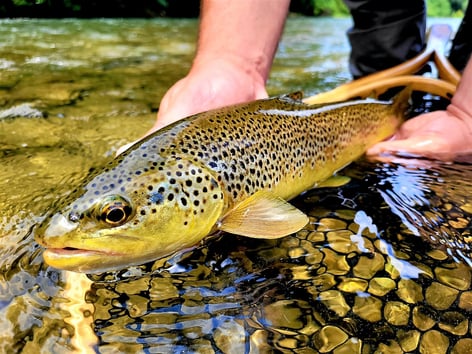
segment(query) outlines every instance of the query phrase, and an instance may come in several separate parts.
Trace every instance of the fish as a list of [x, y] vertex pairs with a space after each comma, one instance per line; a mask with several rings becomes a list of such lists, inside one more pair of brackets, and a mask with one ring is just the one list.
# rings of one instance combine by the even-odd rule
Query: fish
[[391, 101], [365, 99], [327, 104], [308, 105], [301, 100], [301, 93], [296, 93], [229, 106], [193, 115], [168, 126], [139, 141], [113, 159], [100, 170], [94, 171], [68, 196], [47, 211], [42, 221], [34, 230], [36, 242], [44, 248], [43, 259], [50, 267], [91, 274], [120, 269], [153, 261], [195, 246], [210, 235], [223, 231], [227, 237], [234, 235], [266, 239], [279, 238], [297, 232], [308, 224], [309, 218], [289, 202], [293, 198], [324, 183], [341, 169], [364, 154], [368, 147], [393, 135], [404, 118], [410, 94], [406, 88]]

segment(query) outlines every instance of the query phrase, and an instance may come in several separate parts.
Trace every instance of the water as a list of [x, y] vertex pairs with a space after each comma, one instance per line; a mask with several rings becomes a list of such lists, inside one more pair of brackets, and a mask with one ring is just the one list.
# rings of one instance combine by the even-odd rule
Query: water
[[[254, 240], [221, 234], [194, 249], [168, 260], [94, 277], [59, 271], [43, 265], [40, 248], [34, 243], [30, 230], [48, 207], [71, 190], [91, 168], [101, 166], [112, 157], [118, 147], [141, 136], [153, 123], [160, 98], [169, 86], [187, 71], [194, 49], [196, 22], [192, 20], [91, 20], [43, 21], [3, 20], [0, 27], [0, 207], [0, 353], [129, 352], [159, 353], [164, 352], [233, 353], [251, 352], [336, 353], [469, 352], [472, 347], [470, 315], [472, 308], [470, 252], [472, 165], [410, 160], [401, 164], [384, 164], [373, 161], [360, 161], [343, 172], [353, 180], [345, 187], [308, 192], [293, 202], [310, 216], [310, 224], [302, 231], [279, 240]], [[346, 62], [349, 48], [344, 35], [350, 20], [291, 18], [267, 88], [272, 95], [303, 89], [307, 96], [336, 86], [349, 79]]]

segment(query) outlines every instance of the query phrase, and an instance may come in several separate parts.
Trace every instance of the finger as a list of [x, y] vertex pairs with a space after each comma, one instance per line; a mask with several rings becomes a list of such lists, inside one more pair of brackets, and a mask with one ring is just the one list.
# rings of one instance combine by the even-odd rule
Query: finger
[[409, 138], [411, 139], [393, 140], [385, 141], [378, 143], [367, 150], [367, 155], [376, 155], [388, 152], [403, 152], [418, 153], [431, 151], [434, 147], [434, 139], [430, 138]]
[[451, 152], [450, 147], [444, 139], [435, 135], [425, 135], [412, 138], [399, 140], [394, 140], [381, 142], [368, 149], [366, 153], [372, 157], [378, 156], [399, 155], [407, 157], [411, 157], [411, 155], [443, 160], [446, 161], [451, 160], [455, 157]]

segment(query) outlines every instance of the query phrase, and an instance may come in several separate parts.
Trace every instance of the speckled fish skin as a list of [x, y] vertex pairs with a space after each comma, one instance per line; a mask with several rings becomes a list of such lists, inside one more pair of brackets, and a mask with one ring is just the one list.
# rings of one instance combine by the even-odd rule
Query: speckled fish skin
[[392, 135], [400, 123], [407, 100], [401, 93], [395, 103], [372, 100], [365, 100], [326, 105], [309, 106], [291, 96], [266, 99], [219, 109], [195, 115], [175, 123], [142, 140], [114, 159], [102, 170], [89, 177], [67, 200], [50, 213], [36, 230], [36, 241], [48, 249], [44, 253], [45, 262], [58, 268], [91, 273], [114, 269], [157, 259], [197, 244], [207, 235], [223, 228], [224, 219], [238, 204], [261, 191], [288, 200], [324, 181], [340, 169], [363, 154], [368, 147]]

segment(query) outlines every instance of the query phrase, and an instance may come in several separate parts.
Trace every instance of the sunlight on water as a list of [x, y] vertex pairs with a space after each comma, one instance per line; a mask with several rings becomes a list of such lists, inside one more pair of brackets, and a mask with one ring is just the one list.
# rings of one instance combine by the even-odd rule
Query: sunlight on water
[[[361, 161], [343, 171], [352, 181], [343, 187], [310, 191], [293, 202], [311, 217], [306, 229], [278, 240], [254, 240], [221, 233], [194, 248], [169, 258], [116, 272], [90, 276], [54, 270], [42, 264], [42, 250], [33, 242], [33, 227], [50, 207], [70, 193], [91, 168], [103, 166], [121, 145], [140, 137], [153, 123], [160, 98], [170, 85], [187, 71], [194, 49], [196, 20], [84, 20], [48, 21], [4, 20], [0, 27], [0, 209], [0, 352], [112, 353], [119, 352], [192, 352], [213, 353], [302, 352], [343, 353], [406, 352], [465, 353], [472, 350], [470, 314], [472, 310], [470, 233], [472, 209], [472, 164], [442, 164], [424, 161], [395, 164]], [[344, 34], [350, 20], [290, 18], [268, 86], [272, 95], [303, 89], [308, 95], [333, 87], [350, 79], [347, 70], [348, 45]]]

